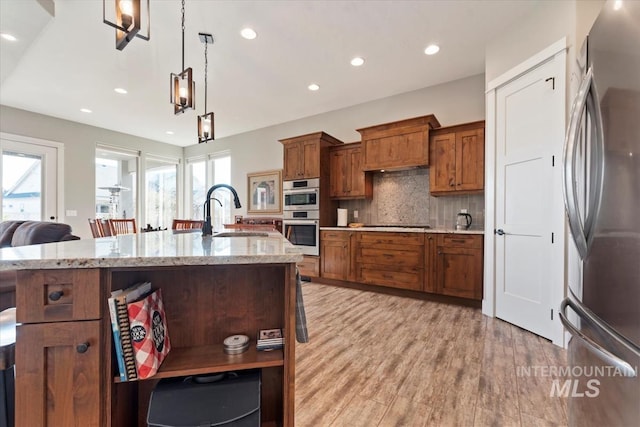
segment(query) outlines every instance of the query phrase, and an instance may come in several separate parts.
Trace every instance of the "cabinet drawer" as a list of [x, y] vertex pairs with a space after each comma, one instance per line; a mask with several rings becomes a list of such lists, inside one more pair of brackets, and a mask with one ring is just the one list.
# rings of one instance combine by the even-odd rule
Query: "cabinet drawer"
[[417, 290], [421, 290], [423, 281], [423, 269], [418, 269], [414, 270], [410, 269], [405, 269], [401, 271], [397, 271], [392, 269], [385, 270], [377, 265], [369, 264], [360, 264], [357, 269], [357, 281], [364, 283], [371, 284], [380, 285], [397, 288]]
[[350, 232], [346, 231], [321, 231], [320, 237], [322, 242], [322, 240], [324, 240], [343, 241], [348, 242], [350, 238]]
[[358, 241], [361, 245], [374, 244], [372, 245], [383, 244], [411, 245], [420, 246], [424, 245], [424, 234], [420, 233], [408, 233], [386, 232], [358, 232]]
[[480, 249], [483, 247], [483, 235], [456, 234], [443, 234], [438, 236], [438, 246], [456, 247], [460, 247]]
[[376, 249], [369, 247], [361, 247], [358, 252], [357, 261], [362, 263], [387, 265], [417, 268], [423, 268], [423, 252], [420, 250], [415, 251], [407, 250], [398, 250]]
[[102, 296], [100, 282], [100, 271], [96, 269], [75, 269], [73, 270], [26, 270], [17, 272], [16, 300], [17, 304], [17, 321], [21, 323], [33, 323], [100, 319]]
[[301, 275], [305, 276], [314, 277], [319, 277], [320, 268], [319, 265], [319, 258], [311, 256], [305, 256], [302, 262], [297, 263], [297, 266]]

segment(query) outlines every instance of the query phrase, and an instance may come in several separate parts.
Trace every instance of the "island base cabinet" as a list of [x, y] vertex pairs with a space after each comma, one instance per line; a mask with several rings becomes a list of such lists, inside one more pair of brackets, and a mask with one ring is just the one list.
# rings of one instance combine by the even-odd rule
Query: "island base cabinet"
[[16, 426], [41, 426], [45, 427], [70, 426], [103, 426], [103, 384], [101, 367], [103, 351], [100, 338], [101, 324], [99, 320], [93, 321], [44, 323], [22, 325], [17, 328], [16, 361], [16, 376], [21, 380], [16, 382]]

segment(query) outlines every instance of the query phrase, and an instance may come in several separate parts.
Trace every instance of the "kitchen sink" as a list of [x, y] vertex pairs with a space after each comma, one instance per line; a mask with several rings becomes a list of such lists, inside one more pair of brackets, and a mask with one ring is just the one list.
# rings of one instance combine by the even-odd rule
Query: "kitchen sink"
[[235, 231], [231, 232], [220, 232], [213, 235], [213, 237], [267, 237], [269, 233], [263, 232], [238, 231]]

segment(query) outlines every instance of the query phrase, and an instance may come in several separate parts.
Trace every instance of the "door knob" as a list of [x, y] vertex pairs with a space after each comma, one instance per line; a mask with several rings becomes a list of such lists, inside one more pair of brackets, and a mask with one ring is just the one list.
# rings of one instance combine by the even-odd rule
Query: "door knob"
[[507, 234], [501, 229], [496, 229], [498, 230], [494, 230], [494, 233], [501, 236]]

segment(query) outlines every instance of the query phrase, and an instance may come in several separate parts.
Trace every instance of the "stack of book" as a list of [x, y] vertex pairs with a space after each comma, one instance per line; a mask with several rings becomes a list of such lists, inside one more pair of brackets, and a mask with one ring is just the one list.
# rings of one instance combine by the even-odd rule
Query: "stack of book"
[[156, 373], [160, 365], [170, 350], [170, 344], [161, 292], [160, 288], [152, 292], [150, 282], [142, 282], [125, 289], [113, 291], [108, 301], [114, 340], [114, 345], [121, 381], [126, 381], [149, 378]]
[[267, 351], [277, 349], [282, 349], [284, 344], [283, 339], [282, 329], [268, 329], [264, 330], [260, 330], [258, 334], [258, 338], [256, 348], [260, 351]]

